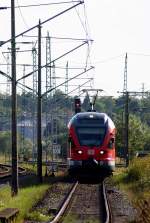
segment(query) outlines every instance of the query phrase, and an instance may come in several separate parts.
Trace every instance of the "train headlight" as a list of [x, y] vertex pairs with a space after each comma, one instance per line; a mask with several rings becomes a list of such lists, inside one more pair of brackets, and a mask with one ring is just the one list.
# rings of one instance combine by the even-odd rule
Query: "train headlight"
[[101, 149], [100, 154], [103, 155], [104, 153], [103, 149], [102, 151]]
[[81, 155], [83, 152], [82, 150], [78, 150], [77, 153]]

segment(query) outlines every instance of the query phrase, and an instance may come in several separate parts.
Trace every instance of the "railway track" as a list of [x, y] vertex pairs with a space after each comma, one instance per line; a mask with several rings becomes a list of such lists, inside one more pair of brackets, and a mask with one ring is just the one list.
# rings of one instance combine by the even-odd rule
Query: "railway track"
[[[0, 164], [0, 179], [3, 179], [11, 176], [12, 169], [11, 165]], [[20, 175], [26, 174], [24, 173], [27, 171], [23, 168], [19, 167], [18, 170]]]
[[76, 182], [73, 186], [72, 189], [66, 198], [59, 211], [55, 218], [49, 223], [63, 222], [63, 223], [71, 221], [79, 223], [94, 222], [99, 223], [97, 222], [104, 223], [110, 223], [111, 221], [109, 210], [108, 206], [107, 199], [105, 192], [105, 186], [103, 182], [98, 184], [89, 184]]
[[[0, 162], [0, 184], [2, 179], [6, 179], [10, 177], [11, 177], [12, 170], [11, 165], [5, 164], [1, 164]], [[48, 169], [49, 167], [48, 171], [51, 172], [52, 170], [52, 166], [54, 167], [58, 167], [56, 169], [58, 170], [56, 171], [61, 170], [63, 171], [66, 170], [66, 163], [62, 162], [54, 162], [52, 163], [48, 163]], [[28, 172], [25, 168], [19, 167], [18, 168], [18, 172], [20, 176], [23, 176], [29, 174], [29, 170]], [[28, 163], [32, 164], [37, 162], [31, 162], [33, 161], [29, 162]]]

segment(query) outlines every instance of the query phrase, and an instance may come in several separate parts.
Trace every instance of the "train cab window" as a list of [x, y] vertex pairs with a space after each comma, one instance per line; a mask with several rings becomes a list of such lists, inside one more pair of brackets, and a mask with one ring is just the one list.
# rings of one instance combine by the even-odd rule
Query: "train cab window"
[[83, 146], [83, 145], [88, 146], [100, 146], [102, 143], [105, 135], [106, 129], [105, 127], [78, 127], [77, 130], [77, 134], [79, 141], [80, 145]]

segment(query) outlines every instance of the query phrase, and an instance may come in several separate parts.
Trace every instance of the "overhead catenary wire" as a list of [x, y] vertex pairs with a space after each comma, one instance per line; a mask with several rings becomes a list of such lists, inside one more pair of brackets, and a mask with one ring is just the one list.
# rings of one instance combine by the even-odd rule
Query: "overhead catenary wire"
[[[51, 39], [64, 40], [79, 41], [89, 41], [93, 42], [93, 39], [82, 38], [68, 37], [62, 37], [54, 36], [50, 36]], [[37, 35], [23, 35], [24, 37], [33, 38], [37, 38]], [[45, 38], [46, 40], [47, 36], [43, 36], [40, 38]]]
[[[84, 15], [85, 19], [84, 23], [85, 23], [86, 34], [86, 38], [89, 39], [91, 35], [88, 33], [92, 33], [90, 32], [90, 28], [88, 20], [86, 11], [85, 4], [83, 5], [84, 9]], [[86, 63], [86, 67], [88, 64], [88, 60], [91, 64], [90, 51], [91, 53], [91, 44], [90, 46], [88, 42], [87, 50]], [[92, 42], [91, 43], [92, 45]]]
[[[66, 9], [51, 17], [47, 19], [42, 22], [41, 21], [41, 25], [42, 25], [54, 19], [55, 18], [56, 18], [61, 15], [69, 11], [75, 7], [76, 7], [81, 4], [83, 4], [83, 1], [80, 1], [79, 3]], [[26, 30], [15, 36], [15, 39], [25, 34], [26, 33], [28, 33], [30, 31], [34, 30], [34, 29], [39, 27], [39, 24], [36, 25], [32, 27], [27, 30]], [[8, 39], [8, 40], [0, 42], [0, 46], [2, 46], [11, 41], [11, 39]]]
[[134, 55], [132, 56], [137, 56], [150, 57], [150, 54], [140, 53], [129, 52], [128, 55], [132, 55], [130, 56]]
[[[84, 21], [82, 21], [79, 11], [78, 11], [76, 7], [75, 10], [79, 18], [81, 24], [85, 32], [86, 38], [87, 39], [89, 39], [89, 34], [87, 24], [88, 24], [87, 19], [85, 7], [85, 4], [83, 4], [84, 10]], [[88, 42], [87, 47], [86, 59], [85, 63], [85, 67], [87, 67], [88, 63], [88, 60], [90, 56], [90, 44], [89, 46], [90, 42]]]
[[[12, 80], [12, 77], [8, 75], [2, 71], [0, 69], [0, 74], [7, 78], [7, 79]], [[19, 82], [17, 83], [23, 87], [27, 88], [28, 90], [33, 91], [33, 89]], [[20, 88], [22, 89], [21, 86]], [[3, 82], [3, 84], [4, 84], [4, 83]]]
[[23, 22], [28, 29], [30, 27], [28, 26], [26, 21], [21, 10], [21, 8], [19, 4], [19, 0], [17, 0], [17, 2], [20, 14], [22, 18]]
[[[73, 68], [69, 67], [68, 69], [87, 69], [85, 67], [83, 68]], [[28, 66], [32, 66], [34, 65], [26, 64], [23, 64], [19, 66], [22, 66], [27, 65]], [[80, 1], [70, 1], [70, 3], [74, 2], [72, 3], [78, 2], [82, 2]], [[18, 4], [18, 8], [20, 8], [22, 6]], [[24, 52], [26, 51], [22, 51], [20, 52]], [[82, 38], [82, 40], [83, 40], [83, 39]], [[86, 67], [87, 67], [87, 66], [86, 65]]]
[[101, 60], [97, 61], [94, 62], [94, 64], [106, 63], [107, 62], [118, 59], [118, 58], [121, 59], [119, 58], [124, 58], [124, 54], [122, 54], [115, 56], [106, 58], [106, 59]]
[[[50, 64], [53, 63], [57, 60], [58, 60], [63, 57], [74, 51], [79, 48], [86, 44], [86, 42], [85, 42], [81, 44], [69, 51], [60, 56], [52, 61], [51, 62]], [[17, 82], [23, 79], [24, 78], [25, 78], [31, 75], [32, 73], [33, 75], [33, 71], [29, 73], [23, 77], [19, 78], [17, 81]], [[47, 67], [45, 66], [50, 65], [48, 64], [41, 66], [41, 69]], [[34, 71], [34, 72], [38, 71], [38, 69]]]
[[[81, 70], [85, 69], [85, 66], [81, 67], [68, 67], [68, 70]], [[24, 66], [28, 67], [32, 67], [35, 65], [29, 64], [19, 64], [19, 63], [15, 65], [20, 66]], [[67, 68], [60, 66], [55, 66], [56, 70], [57, 69], [65, 70]], [[8, 64], [4, 63], [0, 63], [0, 66], [5, 66], [10, 65], [11, 67], [11, 63], [6, 63]], [[51, 66], [46, 66], [49, 67], [53, 68], [53, 65], [49, 65]], [[58, 76], [57, 78], [59, 78]]]
[[[78, 2], [82, 2], [78, 0], [79, 1], [68, 1], [56, 2], [46, 3], [32, 4], [25, 5], [15, 6], [16, 10], [17, 8], [21, 8], [36, 7], [44, 6], [53, 5], [68, 4], [70, 4], [73, 2], [76, 3]], [[4, 6], [6, 7], [0, 7], [0, 9], [9, 9], [12, 7], [8, 6]]]
[[[80, 14], [76, 7], [75, 6], [75, 10], [78, 16], [80, 22], [86, 34], [86, 38], [88, 35], [88, 31], [87, 30], [86, 23], [83, 22], [81, 18]], [[73, 6], [74, 4], [72, 0]]]
[[43, 97], [48, 93], [58, 88], [63, 85], [67, 82], [69, 82], [76, 78], [77, 77], [78, 77], [89, 71], [95, 67], [91, 67], [89, 68], [86, 70], [85, 70], [82, 72], [78, 74], [64, 82], [60, 84], [53, 88], [52, 88], [43, 94], [42, 97]]
[[[60, 94], [66, 96], [66, 98], [68, 98], [70, 94], [74, 92], [79, 89], [79, 86], [78, 87], [74, 89], [69, 92], [67, 93], [69, 94]], [[57, 101], [57, 105], [59, 105], [59, 106], [63, 103], [65, 102], [60, 99], [57, 99], [56, 103]], [[85, 82], [81, 85], [80, 86], [81, 87], [82, 87], [86, 84], [92, 80], [89, 80]], [[88, 87], [87, 85], [86, 87]], [[80, 89], [80, 91], [81, 91], [81, 90]], [[43, 99], [44, 99], [44, 98], [43, 97]]]

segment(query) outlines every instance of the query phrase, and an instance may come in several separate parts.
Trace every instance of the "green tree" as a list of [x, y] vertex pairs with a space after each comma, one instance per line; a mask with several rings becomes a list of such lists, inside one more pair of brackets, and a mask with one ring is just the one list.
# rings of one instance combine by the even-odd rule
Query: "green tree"
[[32, 154], [32, 143], [30, 139], [26, 138], [23, 139], [19, 133], [18, 136], [18, 150], [19, 158], [26, 158], [26, 160], [30, 158], [31, 158]]
[[130, 154], [134, 154], [135, 151], [139, 150], [143, 150], [145, 145], [147, 133], [147, 126], [141, 122], [140, 118], [134, 115], [130, 115], [129, 118], [129, 148]]
[[3, 153], [10, 153], [11, 151], [11, 136], [10, 131], [1, 131], [0, 134], [0, 152]]
[[[131, 114], [129, 116], [129, 152], [130, 156], [133, 156], [134, 153], [139, 150], [143, 150], [150, 146], [150, 129], [146, 124], [142, 123], [141, 119], [135, 115]], [[124, 130], [123, 119], [122, 120], [123, 114], [121, 113], [117, 116], [116, 117], [115, 122], [117, 130], [116, 141], [116, 148], [119, 153], [121, 148], [123, 151], [123, 141], [124, 133], [123, 135]]]

